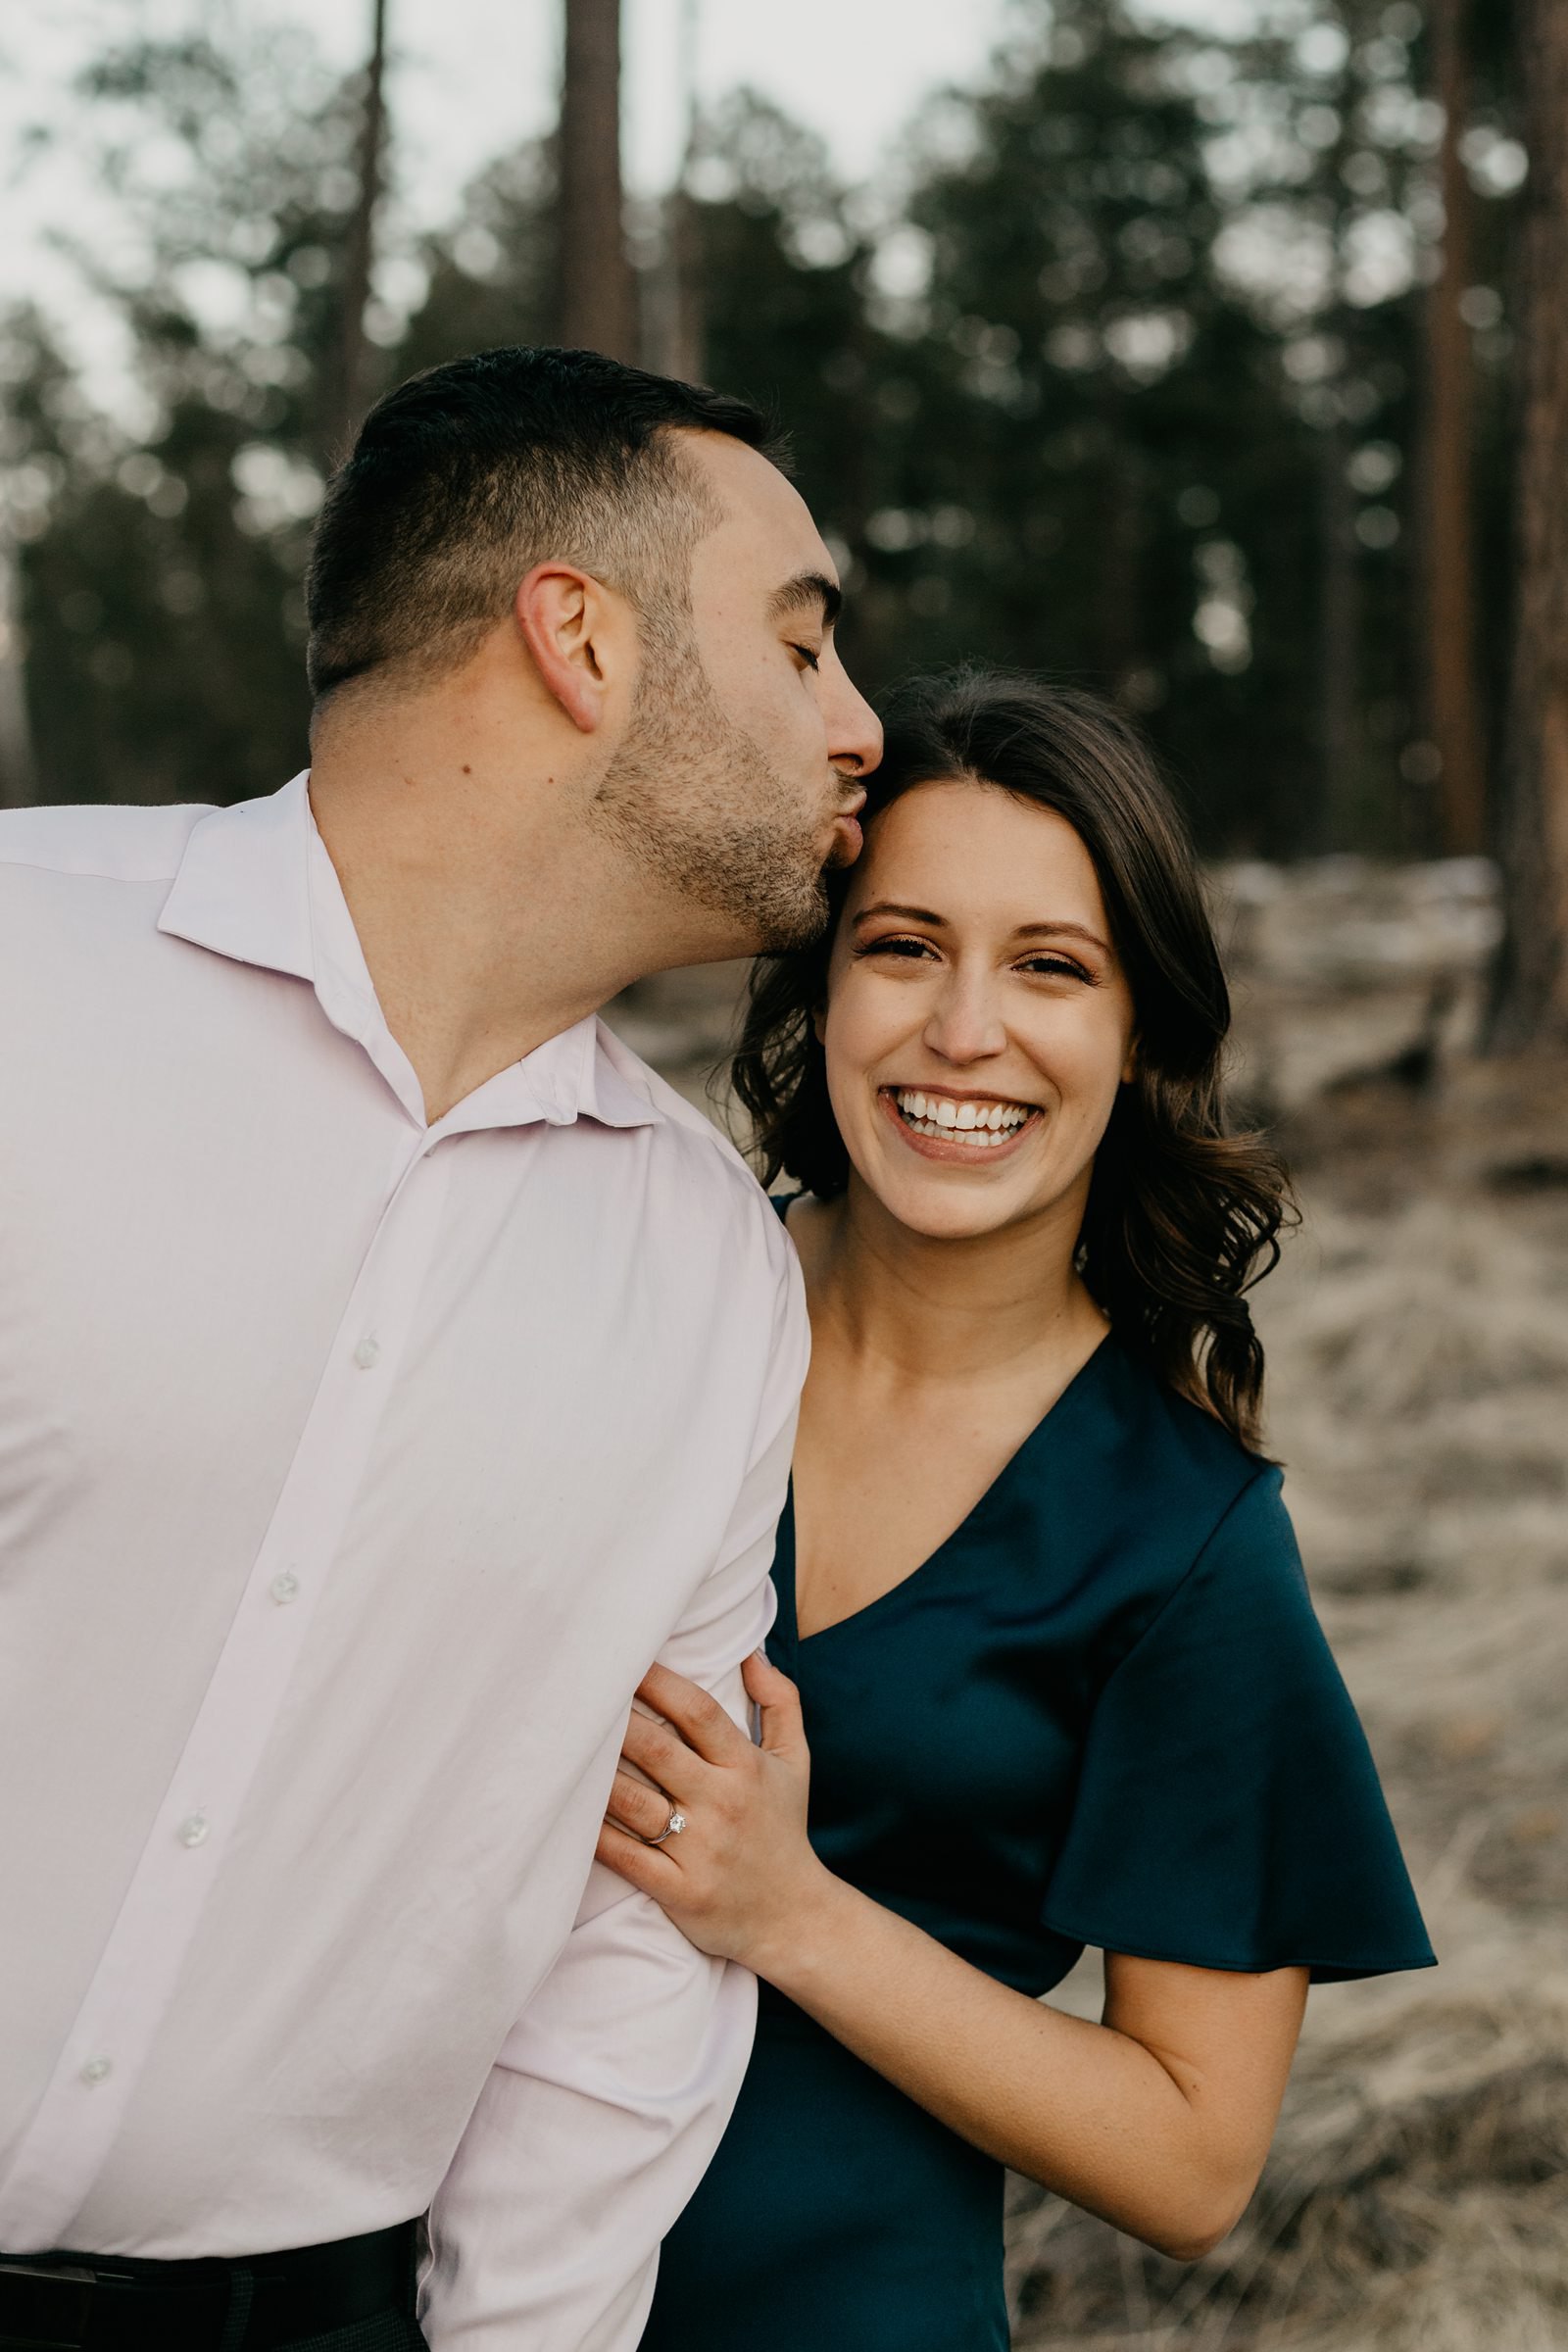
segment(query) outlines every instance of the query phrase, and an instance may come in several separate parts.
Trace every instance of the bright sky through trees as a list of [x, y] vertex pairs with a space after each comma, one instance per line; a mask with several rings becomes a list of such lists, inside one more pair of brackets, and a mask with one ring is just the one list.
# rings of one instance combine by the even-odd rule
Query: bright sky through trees
[[[784, 11], [740, 0], [700, 0], [699, 87], [709, 100], [748, 82], [828, 139], [837, 168], [851, 180], [868, 177], [926, 91], [946, 81], [974, 79], [1005, 24], [1007, 0], [796, 0]], [[238, 15], [307, 27], [334, 68], [351, 71], [364, 56], [370, 22], [368, 0], [71, 0], [61, 11], [19, 13], [0, 33], [0, 184], [6, 188], [8, 234], [0, 268], [0, 301], [36, 292], [57, 312], [77, 302], [76, 282], [49, 250], [52, 229], [81, 230], [81, 205], [92, 201], [71, 152], [72, 76], [91, 55], [121, 40], [210, 29], [220, 37]], [[390, 98], [395, 174], [406, 214], [421, 226], [453, 210], [462, 187], [490, 156], [550, 127], [558, 95], [560, 0], [393, 0]], [[668, 183], [684, 137], [678, 60], [683, 0], [626, 0], [626, 162], [630, 186], [649, 190]], [[80, 315], [71, 338], [90, 363], [94, 336]], [[25, 152], [26, 135], [35, 125], [51, 134], [49, 152]]]
[[[351, 71], [364, 60], [370, 0], [65, 0], [55, 10], [19, 13], [0, 29], [0, 173], [9, 229], [0, 262], [0, 304], [38, 299], [95, 396], [121, 408], [125, 397], [118, 328], [56, 247], [61, 230], [100, 254], [113, 252], [121, 227], [74, 154], [73, 78], [89, 58], [120, 43], [208, 31], [221, 42], [242, 24], [304, 30], [335, 71]], [[928, 93], [948, 83], [973, 84], [1015, 14], [1007, 0], [794, 0], [784, 9], [750, 0], [697, 0], [699, 96], [708, 103], [748, 84], [822, 137], [844, 181], [898, 180], [898, 140]], [[491, 157], [551, 127], [558, 96], [562, 0], [392, 0], [391, 131], [394, 201], [383, 223], [382, 252], [453, 214], [463, 188]], [[632, 191], [656, 191], [673, 176], [685, 132], [679, 46], [688, 0], [625, 0], [625, 171]], [[1141, 0], [1141, 15], [1237, 35], [1282, 0]]]

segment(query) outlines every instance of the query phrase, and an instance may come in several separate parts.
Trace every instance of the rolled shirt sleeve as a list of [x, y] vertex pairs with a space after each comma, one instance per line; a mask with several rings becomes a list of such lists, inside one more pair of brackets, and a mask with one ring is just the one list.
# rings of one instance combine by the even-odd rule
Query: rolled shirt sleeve
[[[757, 1986], [749, 1972], [700, 1954], [653, 1902], [596, 1864], [568, 1942], [500, 2051], [430, 2214], [430, 2259], [421, 2294], [421, 2319], [433, 2352], [635, 2352], [652, 2297], [660, 2242], [700, 2181], [727, 2123], [751, 2054]], [[768, 1570], [786, 1491], [808, 1337], [799, 1270], [786, 1250], [776, 1298], [769, 1369], [754, 1451], [718, 1558], [661, 1652], [662, 1661], [715, 1693], [739, 1723], [748, 1722], [741, 1664], [764, 1640], [774, 1609]]]

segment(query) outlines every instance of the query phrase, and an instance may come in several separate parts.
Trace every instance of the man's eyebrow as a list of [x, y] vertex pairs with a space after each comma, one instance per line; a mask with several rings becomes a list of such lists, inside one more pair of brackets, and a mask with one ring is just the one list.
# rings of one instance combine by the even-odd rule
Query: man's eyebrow
[[784, 583], [769, 599], [768, 617], [774, 620], [782, 619], [808, 608], [820, 606], [822, 626], [831, 630], [840, 618], [843, 603], [842, 592], [838, 584], [827, 575], [814, 571], [803, 571]]

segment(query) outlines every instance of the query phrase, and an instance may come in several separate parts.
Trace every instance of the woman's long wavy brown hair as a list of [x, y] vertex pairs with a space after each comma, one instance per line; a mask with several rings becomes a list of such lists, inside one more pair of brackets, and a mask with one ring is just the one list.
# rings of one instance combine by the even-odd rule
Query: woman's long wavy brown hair
[[[1250, 1450], [1261, 1447], [1263, 1353], [1245, 1295], [1279, 1260], [1278, 1233], [1294, 1212], [1284, 1164], [1260, 1136], [1228, 1129], [1221, 1061], [1231, 1016], [1229, 996], [1187, 828], [1146, 744], [1124, 717], [1094, 695], [1026, 677], [972, 668], [904, 684], [886, 703], [883, 763], [869, 780], [866, 822], [920, 782], [967, 778], [1061, 815], [1081, 838], [1096, 867], [1111, 933], [1135, 1004], [1138, 1074], [1121, 1088], [1095, 1164], [1077, 1258], [1085, 1282], [1119, 1336], [1174, 1392], [1211, 1412]], [[808, 950], [758, 959], [732, 1077], [769, 1185], [782, 1173], [825, 1200], [845, 1191], [851, 1164], [829, 1103], [824, 1055], [811, 1019], [824, 1002], [832, 935], [848, 890], [844, 875], [830, 877], [831, 918], [826, 936]]]

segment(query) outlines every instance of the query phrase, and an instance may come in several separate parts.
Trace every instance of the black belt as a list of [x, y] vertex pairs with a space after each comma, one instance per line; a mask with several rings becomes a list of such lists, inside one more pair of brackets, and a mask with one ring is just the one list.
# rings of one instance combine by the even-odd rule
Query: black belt
[[414, 2311], [415, 2223], [328, 2244], [242, 2258], [165, 2260], [63, 2252], [0, 2259], [0, 2352], [260, 2352], [392, 2312]]

